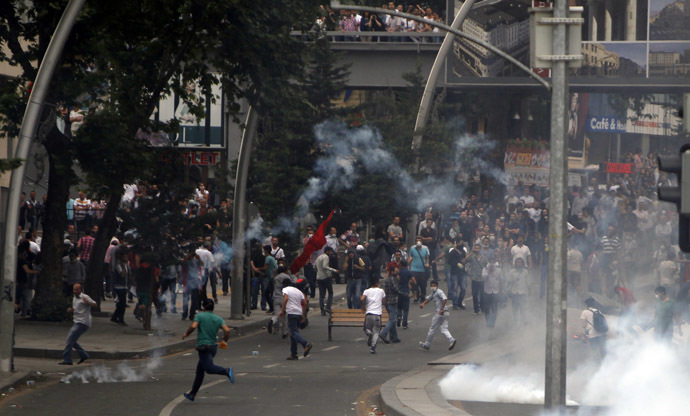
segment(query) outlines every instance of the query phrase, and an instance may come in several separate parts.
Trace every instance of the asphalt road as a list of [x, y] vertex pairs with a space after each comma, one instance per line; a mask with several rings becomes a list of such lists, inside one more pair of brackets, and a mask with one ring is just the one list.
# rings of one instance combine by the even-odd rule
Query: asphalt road
[[[391, 378], [449, 354], [447, 340], [438, 332], [430, 351], [419, 349], [419, 341], [425, 339], [434, 305], [428, 305], [422, 310], [411, 304], [409, 329], [398, 331], [402, 343], [385, 345], [380, 343], [376, 355], [370, 355], [363, 331], [356, 328], [333, 328], [333, 342], [327, 341], [327, 318], [311, 312], [310, 326], [301, 333], [315, 345], [310, 356], [297, 362], [285, 360], [289, 353], [289, 339], [259, 331], [231, 340], [228, 350], [220, 350], [215, 361], [220, 366], [233, 366], [237, 382], [232, 386], [224, 376], [206, 375], [202, 389], [193, 403], [182, 398], [182, 394], [191, 388], [197, 360], [194, 350], [162, 358], [160, 365], [149, 373], [145, 372], [148, 360], [130, 361], [127, 365], [143, 379], [135, 382], [98, 383], [92, 380], [87, 385], [75, 379], [69, 384], [59, 382], [60, 375], [47, 375], [47, 380], [26, 391], [0, 403], [0, 412], [4, 415], [54, 415], [59, 408], [71, 416], [114, 415], [142, 416], [197, 415], [200, 411], [211, 414], [338, 415], [355, 415], [356, 404], [362, 393], [380, 385]], [[454, 353], [478, 340], [469, 334], [484, 333], [484, 316], [473, 316], [470, 310], [452, 312], [449, 329], [458, 340]], [[119, 362], [93, 362], [89, 368], [93, 372], [114, 373]], [[84, 371], [83, 366], [74, 366], [69, 371]]]

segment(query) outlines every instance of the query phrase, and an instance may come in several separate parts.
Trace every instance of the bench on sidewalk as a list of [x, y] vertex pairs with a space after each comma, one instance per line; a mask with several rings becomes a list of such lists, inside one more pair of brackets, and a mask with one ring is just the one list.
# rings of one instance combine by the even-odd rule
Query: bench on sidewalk
[[[332, 341], [332, 327], [351, 327], [362, 328], [365, 320], [365, 312], [360, 309], [333, 309], [329, 312], [328, 329], [328, 341]], [[388, 312], [384, 310], [381, 319], [382, 327], [389, 319]]]

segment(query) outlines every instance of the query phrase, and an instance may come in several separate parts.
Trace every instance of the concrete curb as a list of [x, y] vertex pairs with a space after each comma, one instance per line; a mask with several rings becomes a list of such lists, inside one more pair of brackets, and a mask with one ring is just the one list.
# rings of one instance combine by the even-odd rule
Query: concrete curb
[[[194, 348], [196, 344], [196, 339], [181, 340], [162, 346], [144, 349], [127, 351], [89, 351], [90, 358], [97, 359], [116, 360], [148, 357], [156, 353], [161, 353], [165, 355], [176, 353]], [[13, 351], [15, 356], [21, 357], [38, 358], [45, 358], [62, 359], [62, 350], [15, 347]], [[267, 315], [266, 319], [249, 323], [245, 325], [235, 325], [230, 327], [237, 331], [231, 331], [231, 337], [236, 337], [241, 336], [248, 332], [258, 330], [263, 328], [267, 322], [269, 317]]]

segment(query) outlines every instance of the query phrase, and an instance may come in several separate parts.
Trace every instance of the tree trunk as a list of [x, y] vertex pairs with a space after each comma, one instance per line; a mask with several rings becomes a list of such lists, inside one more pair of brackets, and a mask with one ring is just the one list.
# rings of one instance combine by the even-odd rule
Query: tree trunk
[[61, 321], [68, 318], [66, 310], [70, 302], [63, 296], [62, 283], [62, 267], [64, 232], [67, 220], [66, 211], [66, 203], [69, 197], [69, 189], [74, 177], [72, 169], [72, 156], [70, 150], [70, 139], [61, 133], [55, 127], [48, 134], [44, 143], [49, 159], [49, 173], [47, 197], [41, 247], [41, 271], [37, 278], [36, 294], [32, 306], [32, 319], [44, 321]]
[[97, 303], [99, 307], [92, 309], [100, 312], [100, 304], [103, 293], [104, 259], [112, 236], [114, 236], [117, 229], [116, 215], [122, 198], [122, 192], [115, 192], [110, 195], [104, 215], [100, 221], [98, 231], [95, 237], [94, 245], [92, 251], [87, 267], [86, 274], [85, 293], [89, 294]]

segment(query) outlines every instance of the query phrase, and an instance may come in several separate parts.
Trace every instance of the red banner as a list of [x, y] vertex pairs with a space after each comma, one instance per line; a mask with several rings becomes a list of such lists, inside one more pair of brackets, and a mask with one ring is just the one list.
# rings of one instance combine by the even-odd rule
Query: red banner
[[600, 165], [600, 171], [607, 173], [628, 174], [632, 173], [632, 168], [633, 164], [629, 163], [602, 162]]

